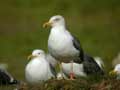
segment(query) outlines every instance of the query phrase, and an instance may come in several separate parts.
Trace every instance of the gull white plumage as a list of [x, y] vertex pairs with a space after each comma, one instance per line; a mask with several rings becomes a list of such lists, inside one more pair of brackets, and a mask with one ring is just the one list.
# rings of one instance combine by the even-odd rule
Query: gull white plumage
[[46, 81], [47, 80], [55, 77], [55, 73], [52, 67], [46, 59], [45, 52], [42, 50], [36, 49], [38, 50], [35, 50], [31, 53], [33, 54], [29, 56], [29, 60], [30, 58], [31, 60], [27, 65], [25, 71], [25, 75], [27, 82], [31, 83], [29, 84], [41, 83], [42, 81]]
[[[73, 63], [73, 70], [74, 75], [75, 79], [77, 77], [86, 77], [87, 76], [85, 72], [84, 71], [83, 64]], [[69, 75], [71, 72], [71, 65], [72, 63], [62, 63], [62, 68], [64, 75], [67, 75], [65, 76], [69, 77]]]
[[83, 60], [83, 51], [80, 44], [79, 40], [72, 35], [71, 34], [66, 28], [66, 24], [63, 16], [59, 15], [58, 15], [51, 17], [49, 21], [43, 25], [44, 27], [49, 26], [51, 26], [52, 27], [50, 33], [48, 41], [48, 49], [50, 54], [54, 57], [60, 62], [63, 62], [68, 63], [72, 61], [72, 60], [77, 63], [81, 63]]
[[51, 64], [49, 65], [53, 65], [51, 66], [55, 68], [58, 63], [58, 61], [52, 56], [50, 56], [52, 55], [48, 53], [47, 55], [46, 53], [46, 57], [47, 61]]
[[[86, 77], [90, 75], [104, 75], [104, 70], [101, 66], [101, 61], [100, 63], [101, 59], [96, 58], [92, 58], [92, 57], [86, 54], [84, 54], [84, 59], [83, 63], [79, 64], [77, 63], [73, 63], [73, 69], [74, 76], [75, 78], [80, 77]], [[68, 77], [69, 77], [69, 73], [71, 73], [71, 65], [72, 63], [63, 63], [62, 61], [62, 66], [63, 74], [67, 76]]]

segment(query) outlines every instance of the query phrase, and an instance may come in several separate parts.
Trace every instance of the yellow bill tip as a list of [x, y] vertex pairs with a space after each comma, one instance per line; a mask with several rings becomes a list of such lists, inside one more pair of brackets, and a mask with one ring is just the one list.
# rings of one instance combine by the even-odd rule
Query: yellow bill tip
[[33, 59], [31, 58], [34, 56], [30, 55], [27, 57], [27, 60]]
[[51, 26], [51, 23], [49, 22], [47, 22], [43, 24], [43, 28], [46, 28], [47, 26]]

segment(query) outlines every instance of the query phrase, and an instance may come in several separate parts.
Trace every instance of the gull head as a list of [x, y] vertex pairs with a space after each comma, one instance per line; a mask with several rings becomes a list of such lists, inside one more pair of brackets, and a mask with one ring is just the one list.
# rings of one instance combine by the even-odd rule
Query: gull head
[[28, 56], [28, 60], [30, 60], [37, 57], [44, 57], [45, 55], [44, 51], [39, 49], [35, 49], [37, 50], [33, 50], [32, 54]]
[[119, 76], [120, 74], [120, 64], [117, 64], [114, 69], [115, 70], [110, 71], [109, 75], [110, 74], [111, 75], [115, 75]]
[[43, 24], [43, 27], [52, 26], [50, 27], [61, 26], [65, 26], [65, 22], [64, 17], [60, 15], [55, 15], [57, 16], [52, 16], [49, 20], [49, 21]]

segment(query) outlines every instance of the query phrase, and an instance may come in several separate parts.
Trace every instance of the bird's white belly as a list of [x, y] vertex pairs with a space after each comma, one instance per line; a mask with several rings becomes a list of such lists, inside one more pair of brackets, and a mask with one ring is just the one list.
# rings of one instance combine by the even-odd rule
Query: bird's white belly
[[67, 38], [63, 36], [63, 37], [58, 35], [57, 38], [56, 38], [52, 36], [49, 37], [48, 44], [48, 48], [50, 53], [58, 59], [66, 59], [67, 61], [67, 57], [70, 62], [74, 56], [75, 57], [79, 56], [79, 51], [75, 49], [71, 40], [69, 37]]
[[[82, 64], [73, 63], [73, 73], [74, 73], [76, 77], [81, 76], [82, 77], [86, 77], [86, 74], [84, 73], [83, 66]], [[62, 63], [62, 69], [65, 74], [69, 75], [72, 71], [71, 67], [71, 63]]]
[[[47, 80], [48, 79], [50, 79], [49, 73], [50, 74], [48, 66], [46, 62], [40, 62], [36, 60], [37, 61], [33, 60], [35, 61], [29, 63], [26, 68], [26, 73], [25, 73], [27, 81], [30, 83], [36, 83]], [[45, 65], [45, 63], [46, 63], [46, 64]]]

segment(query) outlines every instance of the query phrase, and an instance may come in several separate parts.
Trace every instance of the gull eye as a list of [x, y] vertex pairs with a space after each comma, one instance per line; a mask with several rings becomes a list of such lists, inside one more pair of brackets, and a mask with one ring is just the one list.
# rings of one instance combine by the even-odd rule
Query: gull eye
[[59, 21], [61, 19], [57, 18], [56, 17], [55, 21]]
[[37, 54], [40, 55], [40, 53]]

